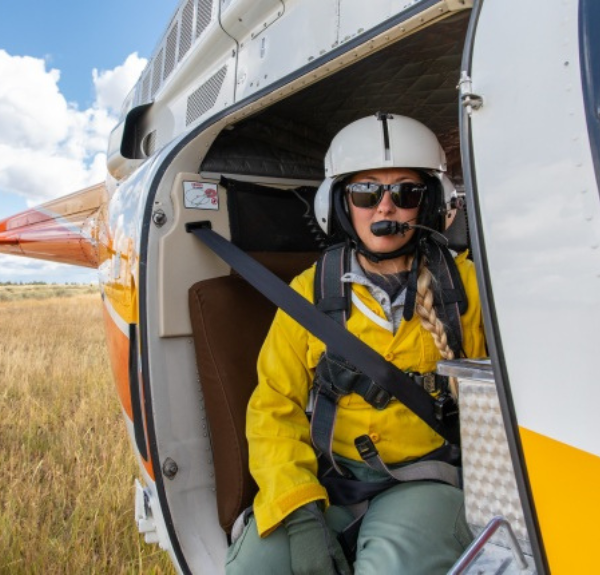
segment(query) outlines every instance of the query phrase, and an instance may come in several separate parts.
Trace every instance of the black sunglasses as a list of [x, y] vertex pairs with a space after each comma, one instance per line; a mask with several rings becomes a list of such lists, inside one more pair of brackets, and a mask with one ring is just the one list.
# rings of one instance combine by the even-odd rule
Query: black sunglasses
[[382, 184], [371, 182], [357, 182], [346, 185], [346, 189], [354, 206], [360, 208], [374, 208], [380, 203], [385, 191], [389, 191], [393, 202], [398, 207], [404, 209], [412, 209], [420, 206], [423, 196], [427, 189], [426, 185], [418, 183], [407, 182], [392, 184]]

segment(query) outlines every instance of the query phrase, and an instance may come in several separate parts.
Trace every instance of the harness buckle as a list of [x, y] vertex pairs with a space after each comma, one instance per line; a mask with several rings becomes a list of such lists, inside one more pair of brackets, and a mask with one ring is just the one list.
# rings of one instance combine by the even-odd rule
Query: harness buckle
[[431, 394], [437, 391], [436, 380], [436, 375], [434, 372], [430, 372], [422, 375], [423, 380], [422, 386], [425, 391]]
[[362, 459], [365, 460], [378, 456], [379, 454], [373, 442], [369, 436], [366, 434], [355, 438], [354, 442], [357, 450]]
[[447, 377], [440, 375], [435, 372], [430, 372], [422, 374], [418, 372], [411, 372], [407, 374], [412, 378], [415, 383], [421, 387], [427, 392], [431, 394], [447, 390]]
[[391, 395], [386, 390], [382, 388], [378, 385], [373, 382], [371, 382], [366, 391], [363, 397], [367, 402], [378, 410], [384, 410], [391, 401]]
[[444, 392], [437, 398], [434, 404], [434, 413], [437, 420], [441, 422], [445, 421], [447, 418], [458, 415], [458, 407], [456, 403], [452, 397], [448, 392]]

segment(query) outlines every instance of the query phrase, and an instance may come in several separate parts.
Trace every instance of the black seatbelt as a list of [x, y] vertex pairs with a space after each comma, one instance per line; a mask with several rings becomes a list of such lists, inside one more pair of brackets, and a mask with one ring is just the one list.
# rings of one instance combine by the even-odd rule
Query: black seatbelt
[[352, 358], [351, 363], [389, 394], [395, 397], [435, 431], [450, 443], [457, 444], [459, 440], [458, 419], [454, 416], [444, 417], [444, 410], [439, 408], [435, 399], [419, 386], [404, 372], [385, 360], [381, 355], [335, 321], [323, 313], [279, 278], [240, 249], [212, 230], [210, 222], [186, 223], [186, 231], [193, 234], [220, 257], [261, 293], [325, 344], [330, 351], [344, 358]]

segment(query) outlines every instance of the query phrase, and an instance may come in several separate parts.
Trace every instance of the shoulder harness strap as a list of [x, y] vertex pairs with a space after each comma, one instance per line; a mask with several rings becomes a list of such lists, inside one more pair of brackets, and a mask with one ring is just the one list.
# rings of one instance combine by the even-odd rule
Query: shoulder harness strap
[[[371, 383], [366, 387], [367, 395], [372, 395], [371, 405], [385, 407], [390, 398], [394, 397], [404, 404], [421, 419], [441, 436], [451, 443], [459, 442], [458, 422], [454, 411], [449, 409], [439, 410], [438, 399], [434, 399], [426, 390], [414, 384], [409, 375], [392, 364], [384, 360], [382, 356], [337, 322], [328, 317], [288, 285], [230, 242], [210, 229], [210, 222], [202, 221], [186, 223], [186, 231], [193, 234], [237, 271], [254, 287], [316, 337], [320, 339], [354, 371], [368, 378]], [[345, 390], [336, 389], [332, 395], [339, 397]], [[352, 357], [352, 363], [343, 358]]]
[[347, 282], [340, 281], [341, 277], [349, 270], [351, 251], [347, 244], [343, 243], [334, 245], [323, 252], [316, 265], [314, 288], [314, 302], [317, 308], [334, 319], [344, 326], [349, 315], [351, 307], [351, 285]]
[[430, 242], [427, 250], [428, 266], [436, 281], [433, 287], [434, 295], [434, 306], [439, 319], [448, 329], [446, 330], [449, 344], [456, 358], [461, 357], [463, 336], [462, 325], [459, 317], [464, 314], [469, 306], [465, 290], [454, 258], [447, 247], [435, 242]]
[[[460, 317], [468, 309], [468, 299], [454, 258], [447, 247], [434, 241], [429, 241], [426, 250], [428, 266], [436, 281], [434, 288], [434, 305], [439, 318], [448, 328], [447, 333], [450, 346], [457, 358], [461, 356], [463, 335]], [[351, 249], [347, 244], [343, 243], [329, 247], [317, 261], [314, 286], [314, 298], [316, 307], [340, 323], [344, 326], [351, 311], [351, 284], [339, 280], [350, 268]], [[409, 279], [404, 317], [408, 320], [412, 319], [415, 302], [418, 258], [415, 258]]]
[[[341, 396], [354, 391], [377, 409], [385, 409], [391, 397], [375, 383], [361, 373], [353, 370], [344, 359], [327, 352], [316, 369], [315, 382], [316, 395], [314, 402], [311, 420], [311, 436], [315, 446], [343, 478], [345, 471], [335, 461], [332, 451], [333, 430], [337, 414], [337, 404]], [[315, 306], [344, 326], [350, 313], [351, 299], [351, 284], [339, 280], [349, 270], [351, 250], [347, 244], [338, 244], [325, 251], [317, 263], [314, 286]], [[436, 261], [442, 268], [442, 299], [438, 298], [437, 307], [444, 309], [443, 313], [437, 310], [441, 320], [454, 321], [460, 326], [460, 313], [456, 316], [452, 304], [466, 303], [466, 296], [450, 251], [439, 249]], [[402, 471], [397, 478], [379, 458], [368, 457], [364, 460], [370, 465], [385, 471], [397, 480], [417, 480], [426, 476], [455, 485], [458, 483], [456, 468], [451, 464], [444, 463], [441, 470], [439, 461], [421, 465], [418, 472], [416, 468]], [[462, 338], [449, 334], [451, 345], [457, 356], [460, 350]], [[440, 275], [439, 265], [432, 272], [436, 278]], [[358, 452], [363, 455], [357, 444]], [[457, 332], [462, 335], [462, 328]], [[460, 286], [455, 290], [454, 285]]]

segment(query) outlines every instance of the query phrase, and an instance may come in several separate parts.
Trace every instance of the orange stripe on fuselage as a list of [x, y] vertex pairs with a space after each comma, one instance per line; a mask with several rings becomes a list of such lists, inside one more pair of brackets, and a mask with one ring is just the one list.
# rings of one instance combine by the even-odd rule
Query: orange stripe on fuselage
[[[112, 318], [105, 305], [103, 308], [109, 352], [113, 373], [118, 395], [124, 411], [129, 419], [133, 422], [133, 417], [129, 379], [129, 354], [130, 342], [129, 337], [124, 334]], [[148, 460], [144, 459], [140, 453], [140, 460], [149, 476], [153, 481], [155, 479], [150, 452], [148, 450]], [[146, 420], [143, 397], [142, 398], [142, 408], [144, 419], [144, 430], [147, 439]], [[130, 294], [130, 300], [135, 300], [135, 293]], [[130, 316], [132, 315], [130, 306], [127, 306]], [[135, 444], [135, 437], [130, 438]]]
[[599, 532], [600, 502], [597, 491], [600, 480], [600, 457], [591, 454], [521, 427], [520, 432], [529, 477], [545, 549], [552, 575], [592, 574], [598, 572], [597, 542]]
[[120, 329], [114, 321], [104, 305], [104, 317], [110, 358], [114, 379], [121, 404], [129, 419], [133, 421], [133, 417], [129, 381], [129, 339]]

